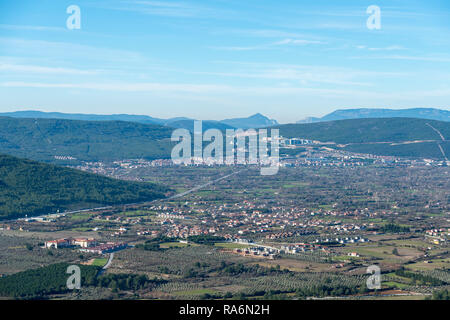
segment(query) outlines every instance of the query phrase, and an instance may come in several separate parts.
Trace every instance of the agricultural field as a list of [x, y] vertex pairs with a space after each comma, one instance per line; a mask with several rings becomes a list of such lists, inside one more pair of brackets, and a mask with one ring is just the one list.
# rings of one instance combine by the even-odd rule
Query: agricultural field
[[59, 262], [73, 262], [79, 260], [79, 253], [69, 250], [50, 251], [46, 249], [41, 248], [42, 242], [36, 239], [25, 237], [16, 237], [0, 234], [0, 275], [7, 275], [26, 270]]

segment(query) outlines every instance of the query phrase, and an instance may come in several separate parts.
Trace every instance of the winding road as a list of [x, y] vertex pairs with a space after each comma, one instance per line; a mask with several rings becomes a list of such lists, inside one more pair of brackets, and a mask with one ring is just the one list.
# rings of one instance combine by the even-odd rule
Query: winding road
[[166, 199], [161, 199], [164, 200], [169, 200], [179, 198], [191, 193], [197, 191], [206, 187], [212, 184], [222, 180], [246, 170], [247, 169], [243, 169], [243, 170], [238, 171], [219, 178], [215, 180], [209, 182], [193, 188], [184, 192], [170, 197]]
[[147, 205], [159, 201], [166, 201], [182, 197], [199, 190], [204, 188], [215, 183], [237, 174], [248, 169], [243, 169], [238, 171], [237, 171], [214, 180], [208, 182], [178, 194], [171, 196], [167, 198], [157, 199], [147, 202], [135, 203], [129, 204], [125, 204], [110, 206], [106, 206], [86, 209], [70, 211], [65, 212], [61, 213], [55, 213], [38, 216], [14, 219], [8, 221], [22, 221], [27, 219], [54, 218], [60, 217], [65, 215], [86, 212], [113, 209], [118, 207], [122, 207], [122, 208], [130, 206], [143, 205]]
[[[425, 124], [428, 126], [436, 132], [440, 137], [442, 141], [446, 141], [445, 138], [441, 132], [428, 123]], [[448, 163], [449, 160], [446, 155], [445, 152], [440, 143], [437, 143], [438, 146], [443, 156]]]
[[113, 252], [109, 254], [109, 258], [107, 262], [103, 267], [102, 269], [105, 270], [110, 266], [114, 257], [114, 252]]

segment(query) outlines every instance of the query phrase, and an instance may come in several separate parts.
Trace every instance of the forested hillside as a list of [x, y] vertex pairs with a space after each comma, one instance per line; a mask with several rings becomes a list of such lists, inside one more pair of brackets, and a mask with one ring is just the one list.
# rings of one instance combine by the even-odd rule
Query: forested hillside
[[407, 118], [388, 118], [374, 119], [356, 119], [304, 124], [292, 124], [277, 126], [280, 130], [280, 134], [285, 137], [294, 137], [336, 143], [336, 147], [347, 151], [389, 156], [397, 156], [440, 159], [445, 160], [441, 148], [449, 158], [450, 152], [450, 122]]
[[[27, 119], [0, 117], [0, 153], [27, 158], [35, 160], [60, 164], [74, 164], [79, 161], [109, 161], [142, 158], [146, 159], [169, 158], [173, 144], [170, 140], [173, 128], [156, 125], [117, 121], [87, 121], [52, 119]], [[283, 137], [295, 137], [336, 143], [348, 151], [386, 155], [431, 158], [443, 158], [438, 142], [448, 156], [449, 153], [450, 122], [408, 118], [382, 118], [380, 119], [356, 119], [304, 124], [291, 124], [275, 126]], [[191, 129], [192, 120], [174, 122]], [[204, 130], [215, 126], [213, 122], [204, 122]], [[217, 122], [217, 128], [223, 130], [229, 127]]]
[[0, 153], [36, 160], [57, 162], [55, 156], [73, 157], [79, 160], [91, 161], [104, 160], [115, 160], [139, 158], [153, 159], [170, 157], [171, 144], [170, 139], [173, 129], [161, 126], [119, 121], [86, 121], [55, 119], [27, 119], [0, 117]]
[[84, 172], [72, 169], [45, 164], [4, 155], [0, 155], [0, 219], [21, 217], [42, 214], [70, 209], [88, 208], [93, 206], [128, 203], [151, 200], [164, 197], [169, 188], [153, 184], [146, 183], [123, 181]]
[[450, 123], [441, 121], [419, 119], [407, 118], [387, 118], [377, 119], [356, 119], [304, 124], [290, 124], [273, 127], [280, 129], [280, 135], [287, 137], [299, 137], [309, 139], [318, 140], [323, 142], [330, 141], [343, 144], [354, 143], [381, 142], [398, 142], [420, 140], [441, 140], [440, 135], [429, 126], [430, 125], [440, 131], [448, 141], [450, 138]]

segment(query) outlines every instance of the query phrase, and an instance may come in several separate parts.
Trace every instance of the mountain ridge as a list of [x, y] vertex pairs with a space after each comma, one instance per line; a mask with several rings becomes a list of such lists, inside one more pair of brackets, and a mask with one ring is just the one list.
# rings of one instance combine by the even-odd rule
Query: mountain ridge
[[278, 124], [277, 120], [271, 119], [270, 119], [266, 117], [260, 113], [258, 113], [246, 118], [235, 118], [222, 120], [221, 122], [232, 127], [237, 128], [247, 129], [252, 128], [257, 128], [273, 126]]
[[[0, 113], [0, 117], [24, 118], [49, 119], [79, 120], [88, 121], [123, 121], [150, 124], [154, 124], [177, 128], [184, 128], [189, 130], [193, 126], [191, 122], [197, 120], [185, 117], [177, 117], [166, 119], [157, 118], [145, 115], [117, 114], [106, 115], [94, 114], [71, 113], [51, 112], [46, 112], [34, 110], [28, 110], [26, 111], [19, 111]], [[215, 123], [224, 128], [240, 128], [244, 129], [253, 128], [259, 128], [279, 124], [276, 120], [271, 119], [259, 113], [258, 113], [245, 118], [234, 118], [222, 120], [203, 120], [207, 127], [212, 127], [214, 123]]]
[[407, 109], [367, 108], [357, 108], [353, 109], [338, 109], [322, 117], [308, 117], [296, 123], [314, 123], [319, 122], [340, 120], [353, 119], [382, 118], [413, 118], [434, 120], [443, 121], [450, 121], [450, 111], [433, 108], [411, 108]]

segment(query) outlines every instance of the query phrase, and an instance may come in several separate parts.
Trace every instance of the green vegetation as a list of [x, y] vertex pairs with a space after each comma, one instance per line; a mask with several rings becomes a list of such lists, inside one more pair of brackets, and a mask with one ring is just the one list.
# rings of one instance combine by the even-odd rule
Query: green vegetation
[[[59, 263], [36, 269], [32, 269], [1, 278], [0, 279], [0, 296], [9, 296], [19, 298], [27, 298], [40, 297], [45, 295], [61, 293], [67, 292], [69, 290], [66, 284], [67, 280], [70, 275], [66, 273], [69, 264], [65, 263]], [[81, 275], [81, 286], [89, 285], [93, 283], [99, 268], [94, 266], [90, 266], [80, 265]]]
[[242, 249], [250, 247], [250, 245], [246, 244], [237, 243], [229, 242], [220, 242], [213, 244], [217, 247], [219, 247], [229, 249]]
[[405, 270], [403, 267], [395, 272], [395, 275], [402, 277], [409, 278], [416, 284], [421, 284], [437, 286], [446, 284], [446, 283], [429, 275], [422, 274], [410, 272]]
[[450, 136], [450, 122], [408, 118], [373, 118], [371, 119], [355, 119], [305, 124], [292, 124], [282, 125], [275, 127], [280, 129], [280, 134], [285, 137], [296, 137], [322, 141], [323, 142], [333, 142], [341, 144], [350, 144], [343, 148], [348, 151], [381, 155], [439, 158], [442, 159], [443, 157], [436, 142], [426, 142], [402, 144], [391, 144], [409, 141], [416, 141], [433, 140], [438, 141], [446, 153], [450, 153], [450, 144], [446, 141], [442, 141], [438, 133], [432, 129], [429, 125], [439, 130], [447, 140]]
[[441, 121], [407, 118], [381, 118], [375, 119], [357, 119], [343, 120], [306, 124], [292, 124], [282, 125], [272, 128], [279, 128], [281, 136], [288, 137], [296, 137], [317, 140], [325, 142], [330, 141], [338, 143], [356, 143], [379, 142], [396, 142], [420, 140], [441, 140], [440, 136], [431, 128], [426, 124], [428, 123], [441, 132], [446, 137], [450, 137], [450, 123]]
[[121, 290], [138, 290], [146, 288], [149, 288], [149, 286], [154, 285], [165, 283], [165, 281], [157, 279], [149, 280], [146, 275], [126, 274], [109, 274], [98, 277], [94, 282], [94, 285], [106, 288], [110, 288], [114, 292]]
[[410, 228], [408, 227], [398, 225], [390, 223], [381, 227], [381, 231], [385, 233], [405, 233], [410, 231]]
[[300, 147], [296, 147], [298, 148], [289, 149], [291, 148], [284, 148], [280, 149], [280, 156], [285, 156], [292, 157], [301, 154], [301, 153], [306, 151], [307, 149]]
[[438, 290], [433, 292], [431, 299], [434, 300], [450, 300], [450, 293], [448, 289], [443, 289], [445, 290]]
[[304, 298], [312, 296], [316, 297], [337, 296], [353, 295], [355, 294], [368, 292], [368, 290], [365, 286], [357, 287], [344, 286], [334, 287], [327, 285], [319, 285], [309, 288], [301, 288], [296, 291], [296, 295], [301, 298]]
[[142, 158], [150, 159], [170, 157], [171, 144], [170, 139], [172, 128], [161, 126], [119, 121], [86, 121], [55, 119], [35, 119], [0, 117], [0, 152], [16, 156], [42, 161], [56, 161], [54, 156], [70, 156], [80, 160], [88, 161], [107, 160], [116, 160]]
[[123, 181], [83, 172], [77, 170], [50, 165], [3, 155], [0, 155], [0, 218], [13, 218], [43, 214], [70, 209], [77, 209], [101, 205], [131, 203], [151, 200], [164, 197], [164, 193], [169, 189], [154, 184]]
[[162, 248], [160, 247], [160, 243], [143, 243], [145, 244], [140, 244], [136, 245], [136, 248], [142, 249], [148, 251], [162, 251], [166, 250], [166, 248]]
[[450, 145], [449, 141], [443, 141], [438, 143], [436, 142], [426, 142], [408, 143], [400, 144], [382, 143], [352, 144], [341, 148], [346, 151], [360, 153], [368, 153], [378, 155], [409, 157], [418, 157], [439, 159], [443, 159], [439, 144], [447, 155], [450, 151]]
[[187, 243], [175, 242], [165, 242], [160, 244], [160, 248], [168, 248], [166, 249], [175, 248], [183, 248], [191, 245]]
[[220, 273], [234, 276], [244, 274], [258, 276], [263, 276], [282, 273], [289, 273], [289, 270], [286, 269], [282, 271], [279, 265], [276, 267], [268, 268], [261, 266], [257, 264], [255, 265], [233, 264], [228, 264], [223, 262], [218, 270]]
[[[145, 243], [136, 245], [136, 248], [142, 249], [148, 251], [163, 251], [167, 249], [168, 249], [167, 243], [177, 242], [177, 239], [161, 236], [163, 237], [158, 237], [145, 241]], [[166, 245], [165, 247], [161, 247], [161, 243]]]
[[94, 266], [102, 267], [107, 263], [108, 259], [106, 258], [98, 258], [94, 260], [92, 264]]
[[216, 236], [206, 235], [198, 235], [196, 236], [192, 236], [188, 237], [188, 241], [193, 242], [199, 244], [213, 245], [217, 242], [222, 242], [226, 239], [225, 238]]
[[[50, 161], [60, 163], [73, 163], [77, 161], [107, 161], [138, 158], [152, 159], [161, 158], [169, 158], [172, 145], [170, 139], [172, 128], [158, 125], [117, 121], [89, 121], [54, 119], [35, 119], [0, 117], [0, 152], [41, 161]], [[380, 118], [378, 119], [356, 119], [304, 124], [290, 124], [277, 126], [284, 137], [298, 137], [326, 142], [331, 141], [341, 144], [349, 144], [343, 149], [355, 152], [403, 156], [441, 158], [440, 150], [435, 142], [427, 142], [391, 145], [392, 142], [435, 140], [439, 142], [446, 152], [450, 152], [449, 142], [440, 142], [441, 138], [428, 124], [440, 131], [447, 140], [450, 135], [450, 122], [408, 118]], [[293, 156], [306, 150], [302, 148], [296, 149], [284, 149], [280, 151], [282, 155]], [[54, 156], [69, 156], [77, 160], [57, 160]], [[389, 142], [384, 144], [372, 144], [375, 142]]]
[[[1, 278], [0, 279], [0, 296], [8, 296], [18, 298], [44, 298], [53, 294], [57, 294], [66, 293], [70, 291], [67, 287], [67, 280], [71, 274], [66, 273], [69, 263], [59, 263], [36, 269], [32, 269]], [[165, 281], [156, 278], [151, 281], [146, 275], [128, 274], [109, 274], [98, 276], [100, 267], [94, 266], [79, 265], [81, 277], [81, 287], [99, 287], [112, 289], [113, 293], [119, 290], [134, 290], [147, 289], [165, 283]]]

